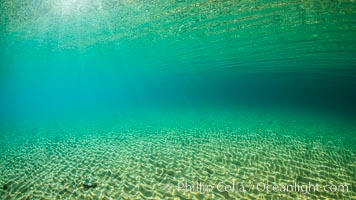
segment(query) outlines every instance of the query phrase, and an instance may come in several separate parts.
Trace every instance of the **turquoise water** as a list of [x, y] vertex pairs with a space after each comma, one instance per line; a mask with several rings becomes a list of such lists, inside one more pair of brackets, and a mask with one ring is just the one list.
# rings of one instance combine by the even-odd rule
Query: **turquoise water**
[[[189, 199], [278, 198], [355, 198], [355, 177], [356, 51], [356, 2], [352, 0], [305, 1], [199, 0], [147, 1], [135, 0], [53, 0], [47, 1], [1, 0], [0, 5], [0, 128], [0, 199], [147, 199]], [[323, 191], [304, 193], [299, 191], [283, 192], [271, 192], [252, 190], [245, 192], [220, 191], [215, 187], [221, 182], [228, 183], [235, 182], [252, 185], [271, 183], [277, 185], [298, 183], [328, 185], [349, 185], [348, 191]], [[216, 189], [208, 192], [184, 190], [181, 186], [197, 182], [212, 186]]]

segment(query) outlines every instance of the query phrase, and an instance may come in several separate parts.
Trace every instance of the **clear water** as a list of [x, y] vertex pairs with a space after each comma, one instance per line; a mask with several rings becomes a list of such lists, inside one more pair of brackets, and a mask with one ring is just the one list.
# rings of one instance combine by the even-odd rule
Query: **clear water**
[[[247, 198], [335, 198], [354, 199], [355, 195], [356, 111], [356, 3], [352, 0], [300, 1], [263, 1], [241, 0], [223, 1], [203, 0], [148, 1], [134, 0], [51, 0], [47, 1], [1, 0], [0, 5], [0, 167], [0, 199], [111, 199], [158, 199]], [[178, 187], [185, 182], [217, 186], [221, 182], [227, 183], [236, 182], [246, 184], [271, 183], [276, 185], [298, 183], [328, 185], [349, 185], [349, 191], [325, 192], [270, 192], [254, 190], [244, 192], [208, 191], [186, 191]], [[96, 180], [95, 187], [87, 187], [84, 183]]]

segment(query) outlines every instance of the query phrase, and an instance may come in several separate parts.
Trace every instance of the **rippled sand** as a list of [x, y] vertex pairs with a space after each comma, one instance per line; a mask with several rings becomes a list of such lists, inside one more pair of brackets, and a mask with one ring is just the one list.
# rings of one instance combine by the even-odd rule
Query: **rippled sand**
[[[124, 121], [120, 120], [102, 123], [82, 124], [49, 123], [40, 125], [21, 124], [14, 128], [2, 129], [0, 137], [0, 199], [210, 199], [263, 199], [274, 199], [278, 197], [285, 199], [308, 198], [313, 199], [318, 198], [333, 199], [337, 198], [356, 199], [354, 188], [356, 181], [356, 153], [355, 140], [356, 128], [349, 123], [344, 123], [297, 118], [274, 117], [250, 115], [210, 115], [209, 117], [195, 116], [172, 119]], [[270, 192], [257, 190], [256, 184], [277, 185], [295, 183], [304, 184], [334, 185], [348, 184], [348, 191], [327, 192], [321, 191], [305, 193], [296, 191], [288, 192]], [[225, 187], [216, 188], [216, 185], [225, 186], [237, 183], [246, 187], [244, 191], [225, 191]], [[195, 192], [185, 188], [186, 183], [192, 185], [197, 183], [204, 186], [212, 185], [212, 191], [195, 188]], [[84, 180], [89, 179], [97, 183], [96, 187], [85, 187]], [[255, 185], [250, 191], [247, 186]]]

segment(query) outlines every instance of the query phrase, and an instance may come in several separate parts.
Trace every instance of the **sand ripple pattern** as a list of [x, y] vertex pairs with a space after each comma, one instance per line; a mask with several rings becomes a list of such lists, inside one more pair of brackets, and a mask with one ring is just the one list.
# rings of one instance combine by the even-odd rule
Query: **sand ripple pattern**
[[[298, 182], [302, 183], [335, 184], [349, 184], [354, 187], [356, 182], [355, 141], [351, 137], [356, 128], [349, 127], [337, 128], [317, 122], [295, 121], [281, 119], [267, 120], [254, 120], [242, 117], [238, 119], [224, 118], [217, 119], [176, 121], [144, 121], [128, 123], [118, 122], [110, 125], [96, 124], [89, 126], [67, 126], [57, 124], [38, 126], [23, 126], [14, 130], [3, 130], [0, 139], [0, 185], [0, 199], [202, 199], [277, 199], [294, 199], [298, 198], [309, 199], [333, 199], [337, 198], [352, 199], [356, 197], [351, 187], [348, 193], [321, 192], [304, 194], [296, 192], [288, 193], [244, 192], [221, 192], [214, 190], [208, 193], [178, 191], [177, 182], [200, 182], [212, 184], [237, 182], [242, 183], [256, 183], [260, 182], [277, 184]], [[83, 179], [93, 177], [99, 184], [94, 188], [83, 188]]]

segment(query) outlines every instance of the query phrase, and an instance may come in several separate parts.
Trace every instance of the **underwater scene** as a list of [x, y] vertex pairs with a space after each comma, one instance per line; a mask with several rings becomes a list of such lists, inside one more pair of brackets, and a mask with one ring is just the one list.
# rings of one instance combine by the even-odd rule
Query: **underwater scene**
[[356, 199], [356, 0], [97, 0], [0, 0], [0, 200], [109, 199], [312, 199]]

